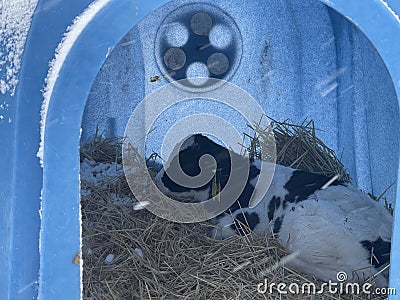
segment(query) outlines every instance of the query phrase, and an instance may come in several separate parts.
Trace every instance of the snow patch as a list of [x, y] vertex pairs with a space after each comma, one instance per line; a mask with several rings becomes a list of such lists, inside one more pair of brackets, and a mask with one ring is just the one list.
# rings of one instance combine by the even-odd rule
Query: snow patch
[[21, 57], [23, 53], [26, 40], [29, 30], [31, 22], [38, 0], [17, 0], [13, 1], [2, 1], [0, 4], [0, 82], [0, 90], [1, 94], [6, 94], [8, 91], [13, 97], [18, 83], [18, 75], [21, 65]]
[[143, 257], [143, 253], [141, 249], [140, 248], [136, 248], [135, 247], [134, 252], [140, 256], [141, 257]]
[[[82, 162], [80, 166], [80, 174], [81, 180], [85, 180], [91, 185], [95, 187], [100, 187], [106, 183], [112, 181], [112, 179], [124, 175], [123, 168], [122, 164], [112, 163], [97, 163], [91, 160], [85, 158]], [[83, 193], [90, 194], [90, 191], [86, 191]]]
[[122, 206], [124, 205], [136, 203], [136, 200], [132, 198], [128, 197], [120, 197], [114, 193], [111, 193], [111, 199], [110, 199], [112, 203], [116, 206]]
[[[103, 186], [107, 186], [108, 183], [113, 182], [117, 178], [124, 175], [123, 167], [122, 164], [112, 163], [98, 163], [94, 161], [85, 158], [81, 163], [80, 168], [80, 177], [82, 181], [85, 181], [87, 189], [81, 187], [81, 196], [85, 197], [90, 196], [92, 187], [99, 188]], [[138, 204], [134, 198], [128, 197], [122, 197], [114, 193], [110, 193], [108, 201], [114, 205], [119, 206], [135, 204], [135, 209], [140, 205], [142, 210], [146, 205], [146, 204]]]
[[109, 253], [105, 259], [105, 262], [109, 264], [111, 264], [115, 257], [115, 255], [111, 253], [110, 254]]
[[46, 118], [49, 105], [53, 90], [61, 69], [70, 51], [78, 38], [87, 25], [89, 24], [99, 11], [105, 7], [111, 0], [97, 0], [90, 4], [84, 12], [74, 19], [72, 25], [68, 27], [62, 39], [55, 52], [54, 59], [50, 62], [47, 77], [45, 81], [46, 85], [43, 92], [43, 100], [41, 112], [41, 140], [37, 156], [40, 160], [40, 163], [43, 168], [43, 161], [44, 141]]
[[109, 47], [106, 54], [106, 58], [108, 58], [108, 57], [111, 53], [114, 48], [115, 47]]

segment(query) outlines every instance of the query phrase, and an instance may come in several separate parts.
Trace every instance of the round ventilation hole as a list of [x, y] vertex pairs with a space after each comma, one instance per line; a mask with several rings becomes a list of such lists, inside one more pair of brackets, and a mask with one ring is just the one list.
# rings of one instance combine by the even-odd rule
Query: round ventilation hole
[[[242, 54], [242, 42], [241, 35], [236, 23], [229, 15], [219, 8], [210, 4], [198, 3], [179, 6], [168, 15], [160, 25], [155, 42], [155, 57], [162, 74], [167, 74], [170, 81], [185, 89], [196, 90], [204, 89], [209, 90], [217, 87], [230, 79], [238, 68]], [[181, 80], [202, 76], [203, 80]]]

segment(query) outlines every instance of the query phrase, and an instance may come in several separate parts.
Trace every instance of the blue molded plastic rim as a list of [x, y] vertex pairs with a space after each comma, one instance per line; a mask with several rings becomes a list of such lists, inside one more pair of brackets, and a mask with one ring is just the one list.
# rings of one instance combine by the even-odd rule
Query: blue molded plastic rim
[[[5, 238], [0, 253], [5, 259], [1, 259], [0, 267], [5, 271], [0, 277], [0, 293], [10, 299], [22, 299], [35, 297], [39, 288], [39, 299], [76, 299], [80, 298], [80, 268], [71, 262], [80, 245], [79, 198], [79, 152], [80, 128], [85, 104], [93, 82], [108, 53], [133, 26], [153, 10], [169, 1], [163, 0], [134, 1], [130, 0], [111, 0], [91, 21], [73, 46], [62, 68], [51, 96], [46, 123], [43, 174], [35, 156], [40, 139], [39, 132], [39, 112], [42, 99], [41, 90], [50, 60], [65, 28], [91, 2], [78, 0], [55, 4], [52, 9], [43, 9], [49, 1], [41, 0], [37, 8], [26, 45], [20, 82], [15, 98], [10, 100], [18, 103], [12, 112], [16, 120], [15, 124], [7, 128], [0, 128], [0, 137], [14, 142], [5, 148], [5, 160], [0, 163], [4, 173], [0, 178], [5, 180], [5, 187], [0, 193], [1, 199], [8, 199], [0, 216], [0, 234]], [[344, 0], [319, 0], [349, 18], [370, 39], [384, 61], [393, 80], [398, 99], [400, 98], [400, 22], [385, 6], [383, 0], [354, 1]], [[396, 204], [391, 263], [391, 286], [400, 291], [400, 252], [395, 250], [400, 248], [400, 206]], [[59, 17], [57, 10], [63, 17], [62, 26], [55, 29], [52, 34], [48, 27], [49, 21]], [[388, 4], [400, 14], [400, 3], [390, 0]], [[42, 220], [38, 215], [40, 191], [42, 184]], [[41, 229], [40, 254], [38, 250], [39, 225]], [[400, 181], [396, 189], [400, 195]], [[37, 60], [37, 53], [41, 53], [41, 58]], [[40, 272], [39, 283], [35, 279]], [[21, 287], [24, 282], [33, 283]], [[391, 299], [399, 298], [393, 295]]]

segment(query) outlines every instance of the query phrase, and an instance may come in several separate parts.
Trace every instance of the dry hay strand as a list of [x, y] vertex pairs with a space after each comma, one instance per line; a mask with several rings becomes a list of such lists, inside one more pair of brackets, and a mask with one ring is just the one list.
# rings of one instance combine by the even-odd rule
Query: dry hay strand
[[[324, 144], [316, 135], [316, 129], [313, 120], [305, 121], [300, 125], [293, 124], [289, 119], [281, 122], [264, 115], [263, 118], [269, 119], [270, 126], [264, 128], [260, 126], [261, 121], [250, 126], [253, 134], [245, 134], [245, 138], [250, 139], [250, 145], [247, 149], [251, 157], [255, 157], [265, 161], [272, 161], [270, 153], [276, 154], [276, 163], [285, 166], [331, 177], [337, 175], [339, 180], [343, 182], [351, 182], [350, 177], [334, 151]], [[273, 148], [276, 143], [276, 150]]]
[[[265, 281], [271, 283], [297, 284], [300, 288], [304, 283], [313, 284], [318, 288], [323, 284], [314, 278], [296, 272], [286, 267], [283, 263], [290, 257], [274, 238], [255, 234], [236, 236], [223, 240], [216, 240], [211, 237], [212, 224], [205, 222], [193, 224], [178, 224], [156, 216], [138, 206], [124, 176], [119, 176], [97, 186], [82, 180], [82, 188], [87, 191], [81, 195], [83, 244], [82, 249], [83, 267], [83, 299], [90, 299], [282, 299], [282, 295], [273, 287], [273, 293], [258, 293], [257, 286]], [[121, 162], [122, 138], [101, 138], [97, 135], [82, 146], [81, 151], [82, 160], [91, 158], [96, 162]], [[321, 295], [291, 294], [283, 295], [284, 299], [368, 299], [365, 295], [361, 297], [354, 295], [340, 295], [327, 292]], [[138, 187], [143, 188], [142, 195], [152, 198], [160, 196], [149, 187], [147, 182], [141, 182]], [[133, 201], [126, 203], [113, 203], [113, 195], [124, 197], [129, 196]], [[145, 172], [145, 166], [140, 164], [140, 159], [133, 159], [132, 164], [140, 172]], [[288, 138], [291, 143], [301, 143]], [[246, 227], [245, 223], [237, 226]]]
[[96, 126], [95, 134], [82, 144], [80, 148], [80, 160], [81, 162], [85, 159], [100, 163], [116, 163], [120, 164], [122, 161], [122, 151], [121, 151], [124, 139], [120, 137], [106, 137], [102, 134], [99, 133], [99, 126]]
[[[145, 210], [135, 210], [135, 203], [122, 206], [114, 205], [104, 199], [108, 192], [102, 191], [100, 200], [99, 194], [93, 193], [82, 200], [84, 243], [83, 251], [84, 271], [83, 275], [84, 299], [281, 299], [275, 288], [273, 294], [257, 292], [257, 285], [265, 280], [269, 283], [296, 283], [301, 287], [303, 283], [312, 283], [319, 287], [322, 283], [308, 276], [301, 275], [287, 268], [280, 263], [287, 255], [276, 240], [259, 235], [235, 236], [225, 240], [215, 240], [210, 237], [210, 230], [212, 226], [208, 223], [188, 224], [178, 224], [155, 216]], [[287, 299], [360, 299], [355, 297], [339, 297], [327, 293], [321, 296], [303, 295], [288, 295]], [[105, 260], [111, 253], [115, 258], [109, 263]]]

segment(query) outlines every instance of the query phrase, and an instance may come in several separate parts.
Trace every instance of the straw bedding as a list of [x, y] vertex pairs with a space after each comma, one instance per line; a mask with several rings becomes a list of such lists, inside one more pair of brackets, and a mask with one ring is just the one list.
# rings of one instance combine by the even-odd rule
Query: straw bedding
[[[82, 145], [80, 152], [82, 165], [89, 166], [94, 169], [106, 163], [110, 175], [94, 182], [81, 174], [81, 197], [83, 244], [82, 248], [83, 270], [83, 299], [367, 299], [366, 294], [361, 297], [326, 293], [322, 295], [293, 294], [281, 295], [274, 289], [273, 293], [258, 293], [257, 286], [265, 280], [269, 283], [297, 283], [300, 287], [304, 283], [314, 283], [318, 289], [322, 283], [309, 276], [299, 274], [287, 268], [283, 263], [287, 254], [273, 238], [259, 235], [235, 236], [225, 240], [215, 240], [210, 237], [211, 224], [207, 222], [192, 224], [179, 224], [162, 219], [150, 213], [136, 202], [123, 174], [121, 163], [122, 138], [105, 138], [97, 134]], [[277, 143], [276, 154], [278, 163], [288, 166], [331, 176], [338, 174], [343, 181], [351, 181], [349, 176], [335, 154], [316, 137], [316, 131], [312, 121], [300, 126], [272, 120], [272, 129]], [[252, 134], [245, 135], [248, 144], [247, 151], [254, 156], [262, 155], [258, 148], [264, 143], [269, 144], [271, 129], [259, 128], [259, 124], [252, 124]], [[142, 187], [150, 198], [155, 194], [147, 187]]]

